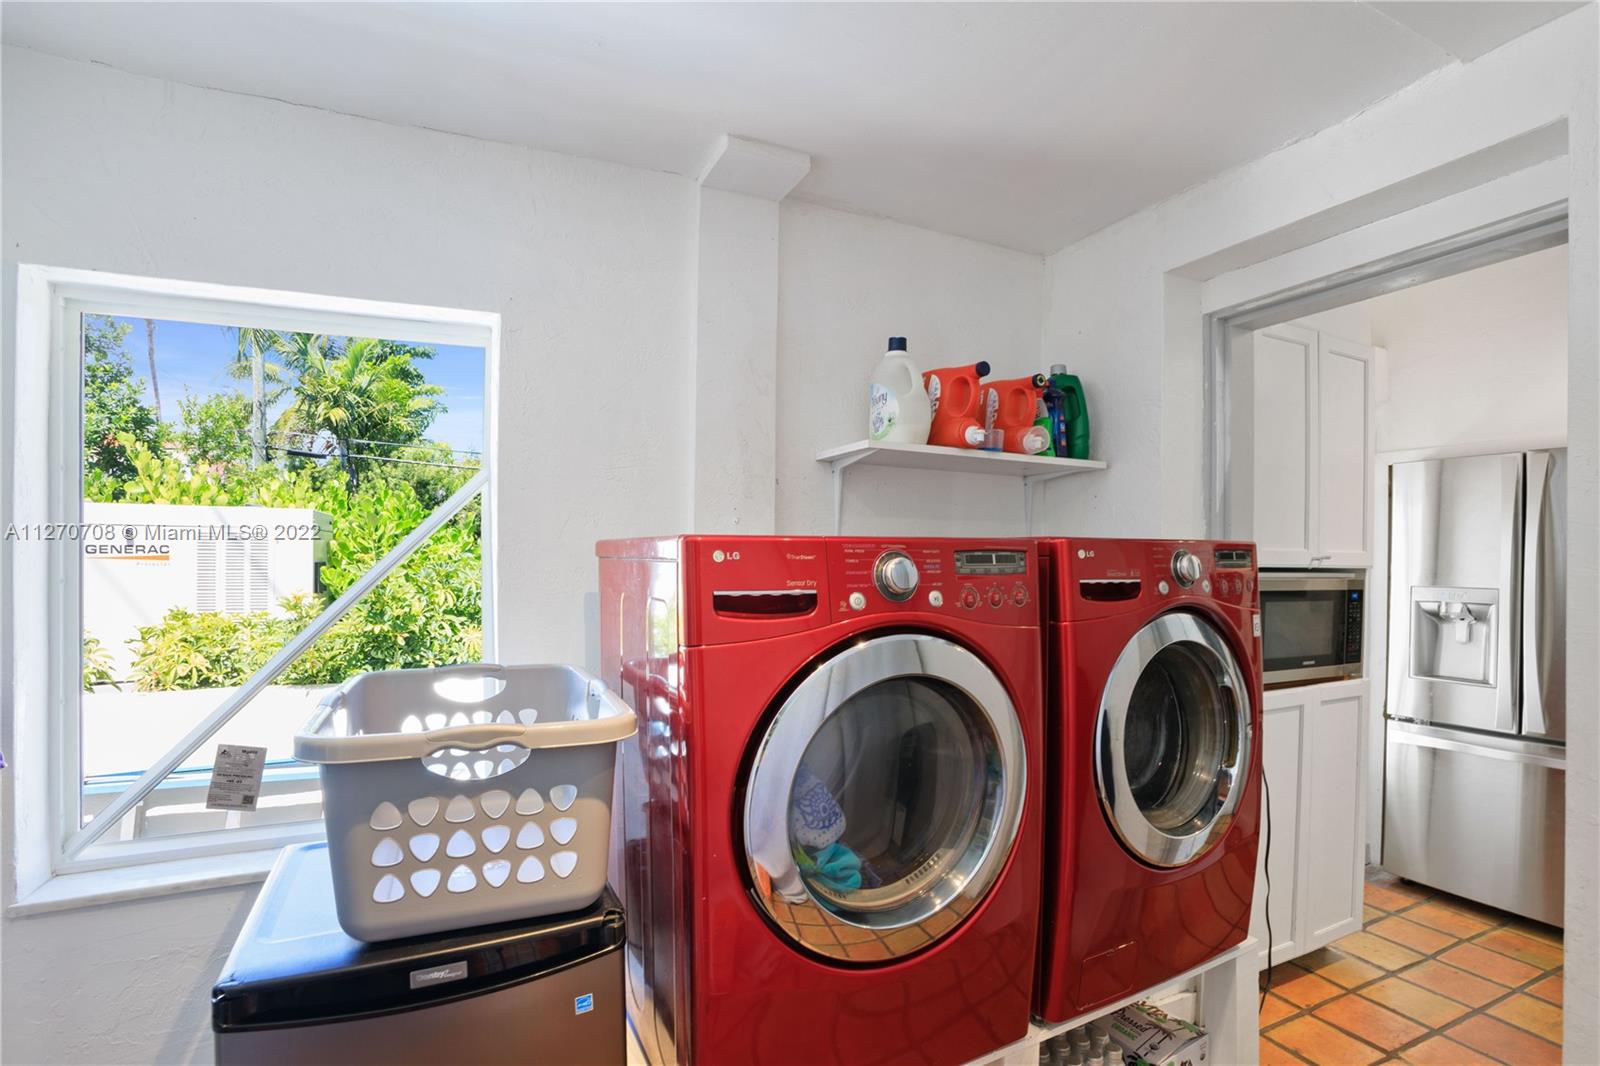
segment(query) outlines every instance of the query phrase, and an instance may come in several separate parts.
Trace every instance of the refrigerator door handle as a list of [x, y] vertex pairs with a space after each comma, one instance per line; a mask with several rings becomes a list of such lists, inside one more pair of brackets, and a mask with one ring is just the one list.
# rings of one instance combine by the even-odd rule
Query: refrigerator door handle
[[1523, 599], [1515, 594], [1521, 575], [1523, 545], [1518, 509], [1525, 502], [1527, 483], [1522, 456], [1513, 456], [1509, 488], [1514, 504], [1504, 515], [1505, 533], [1502, 539], [1500, 574], [1507, 597], [1502, 603], [1500, 616], [1503, 630], [1497, 642], [1498, 680], [1496, 687], [1495, 730], [1516, 735], [1519, 731], [1521, 674], [1518, 668], [1518, 632], [1521, 620], [1518, 614]]
[[1560, 770], [1565, 770], [1564, 750], [1557, 746], [1535, 742], [1502, 739], [1481, 735], [1465, 741], [1456, 735], [1457, 731], [1392, 720], [1387, 721], [1388, 739], [1392, 742]]
[[1550, 470], [1551, 456], [1546, 452], [1529, 452], [1526, 456], [1525, 488], [1527, 525], [1523, 541], [1523, 566], [1521, 594], [1521, 668], [1522, 732], [1532, 734], [1545, 734], [1549, 727], [1543, 703], [1543, 683], [1540, 641], [1542, 566], [1541, 544]]

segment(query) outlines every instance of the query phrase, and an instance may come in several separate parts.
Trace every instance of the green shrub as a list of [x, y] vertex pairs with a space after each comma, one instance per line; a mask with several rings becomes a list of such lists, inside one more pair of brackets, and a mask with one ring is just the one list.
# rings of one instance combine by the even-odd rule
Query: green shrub
[[85, 692], [91, 691], [95, 685], [115, 682], [111, 667], [112, 663], [110, 655], [98, 638], [85, 634], [82, 641], [81, 651], [82, 657], [82, 687]]
[[140, 627], [133, 644], [136, 685], [140, 691], [161, 691], [238, 685], [255, 672], [291, 635], [288, 621], [263, 612], [236, 614], [194, 612], [174, 607], [154, 626]]

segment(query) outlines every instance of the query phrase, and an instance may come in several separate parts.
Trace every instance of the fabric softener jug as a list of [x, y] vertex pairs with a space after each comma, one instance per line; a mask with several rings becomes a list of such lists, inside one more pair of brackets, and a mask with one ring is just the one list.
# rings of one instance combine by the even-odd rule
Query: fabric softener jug
[[989, 373], [991, 367], [985, 360], [966, 366], [940, 368], [926, 372], [923, 377], [932, 412], [932, 420], [928, 444], [950, 447], [981, 448], [984, 442], [984, 428], [982, 416], [980, 379]]
[[871, 374], [869, 392], [869, 436], [874, 443], [889, 442], [927, 444], [931, 422], [931, 412], [928, 396], [921, 376], [906, 354], [906, 337], [890, 337], [887, 351]]

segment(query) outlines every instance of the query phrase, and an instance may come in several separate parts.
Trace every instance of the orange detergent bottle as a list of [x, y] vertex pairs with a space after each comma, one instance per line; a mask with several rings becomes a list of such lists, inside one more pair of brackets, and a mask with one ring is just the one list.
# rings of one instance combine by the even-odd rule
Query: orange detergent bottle
[[984, 405], [993, 407], [993, 426], [1003, 434], [1003, 450], [1023, 454], [1039, 454], [1050, 446], [1050, 435], [1047, 429], [1036, 424], [1038, 405], [1047, 381], [1044, 375], [1037, 374], [1027, 377], [990, 382], [983, 385]]
[[970, 365], [935, 369], [924, 373], [924, 383], [933, 413], [932, 423], [928, 439], [929, 444], [950, 447], [981, 448], [984, 442], [984, 428], [982, 416], [980, 379], [991, 371], [988, 362], [980, 361]]

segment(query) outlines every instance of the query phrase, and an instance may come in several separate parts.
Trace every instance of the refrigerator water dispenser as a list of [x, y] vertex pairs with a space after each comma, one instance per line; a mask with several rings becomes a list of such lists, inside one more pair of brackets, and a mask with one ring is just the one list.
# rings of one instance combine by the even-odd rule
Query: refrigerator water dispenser
[[1411, 672], [1413, 677], [1426, 680], [1488, 686], [1496, 685], [1496, 650], [1501, 620], [1498, 591], [1493, 589], [1446, 587], [1414, 587], [1412, 591]]

